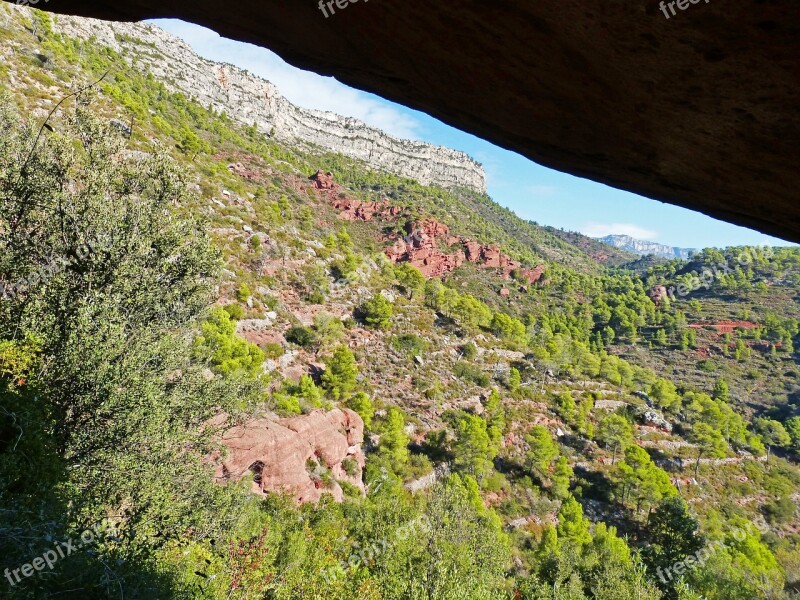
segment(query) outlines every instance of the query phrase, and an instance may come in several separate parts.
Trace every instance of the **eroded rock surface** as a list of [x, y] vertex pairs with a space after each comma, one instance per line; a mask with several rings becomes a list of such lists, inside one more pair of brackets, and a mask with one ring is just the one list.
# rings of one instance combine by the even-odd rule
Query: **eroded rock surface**
[[[798, 110], [800, 30], [796, 0], [688, 3], [673, 16], [663, 14], [656, 0], [605, 3], [509, 0], [502, 5], [478, 0], [464, 0], [454, 5], [423, 0], [357, 3], [326, 18], [314, 1], [241, 2], [235, 8], [209, 0], [171, 0], [100, 3], [84, 0], [62, 0], [37, 5], [45, 10], [118, 20], [140, 20], [159, 17], [178, 18], [210, 27], [221, 35], [271, 48], [295, 66], [327, 75], [424, 112], [551, 167], [791, 239], [800, 241], [800, 168], [800, 114]], [[358, 129], [349, 131], [360, 154], [372, 162], [380, 161], [385, 148]], [[210, 83], [235, 103], [241, 99], [236, 70], [228, 69]], [[388, 154], [399, 169], [413, 163], [423, 176], [427, 168], [412, 141], [407, 151]], [[444, 172], [464, 179], [469, 168], [460, 158], [449, 164], [450, 158], [438, 162]], [[348, 121], [321, 116], [315, 122], [327, 121], [337, 135], [348, 135]], [[277, 100], [258, 84], [254, 89], [266, 104]], [[175, 62], [179, 76], [194, 79], [195, 72], [181, 73], [183, 63]], [[306, 126], [298, 117], [296, 131]]]
[[[452, 236], [447, 226], [429, 217], [407, 225], [404, 236], [392, 235], [387, 239], [394, 242], [384, 251], [386, 255], [394, 264], [406, 262], [417, 268], [427, 278], [441, 277], [461, 266], [466, 262], [475, 263], [480, 267], [497, 269], [503, 277], [510, 278], [515, 271], [519, 279], [531, 284], [543, 281], [545, 266], [531, 268], [503, 254], [497, 244], [483, 244], [465, 237]], [[331, 173], [319, 170], [309, 178], [313, 188], [323, 195], [334, 208], [339, 211], [339, 218], [351, 221], [371, 221], [377, 219], [393, 222], [407, 213], [400, 206], [393, 206], [388, 199], [378, 202], [364, 202], [348, 197]]]
[[[253, 491], [259, 493], [288, 493], [299, 503], [315, 503], [326, 493], [331, 494], [338, 502], [344, 498], [340, 482], [346, 482], [364, 491], [362, 476], [365, 460], [361, 447], [364, 431], [363, 421], [358, 414], [348, 409], [335, 409], [328, 412], [319, 410], [306, 415], [277, 420], [262, 418], [252, 420], [230, 429], [223, 434], [222, 441], [228, 452], [226, 457], [218, 460], [215, 479], [220, 482], [240, 479], [251, 474], [254, 478]], [[329, 486], [325, 485], [324, 471], [329, 472], [333, 480]]]

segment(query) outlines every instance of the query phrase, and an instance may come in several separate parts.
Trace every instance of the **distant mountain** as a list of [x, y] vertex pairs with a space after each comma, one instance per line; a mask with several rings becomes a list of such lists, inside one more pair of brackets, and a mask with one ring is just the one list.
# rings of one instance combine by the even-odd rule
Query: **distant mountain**
[[648, 241], [639, 240], [627, 235], [609, 235], [601, 238], [596, 238], [599, 242], [615, 248], [643, 256], [653, 255], [670, 259], [686, 259], [690, 258], [691, 254], [698, 251], [696, 249], [692, 249], [673, 247]]

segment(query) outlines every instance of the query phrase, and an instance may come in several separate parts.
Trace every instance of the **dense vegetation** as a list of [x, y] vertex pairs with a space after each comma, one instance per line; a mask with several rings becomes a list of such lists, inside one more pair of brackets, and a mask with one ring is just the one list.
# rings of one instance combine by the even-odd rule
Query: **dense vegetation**
[[[797, 597], [800, 578], [797, 520], [800, 432], [796, 384], [800, 252], [793, 248], [705, 250], [691, 260], [625, 268], [622, 257], [611, 266], [594, 260], [595, 245], [520, 220], [482, 195], [420, 186], [341, 157], [281, 146], [252, 127], [240, 127], [133, 68], [120, 53], [57, 36], [46, 13], [2, 10], [11, 23], [0, 35], [17, 53], [1, 69], [15, 80], [0, 98], [0, 566], [12, 573], [0, 582], [7, 597], [362, 599], [736, 599]], [[299, 507], [280, 495], [254, 496], [248, 482], [218, 486], [207, 458], [220, 444], [212, 416], [227, 415], [226, 425], [269, 412], [286, 416], [346, 405], [361, 415], [368, 430], [366, 496], [346, 487], [346, 501]], [[530, 265], [547, 264], [546, 283], [529, 287], [467, 264], [444, 279], [427, 280], [410, 265], [391, 265], [382, 254], [387, 234], [404, 229], [405, 221], [343, 223], [305, 179], [318, 168], [331, 170], [350, 196], [389, 200], [407, 210], [402, 218], [436, 217], [457, 234], [501, 244], [507, 253]], [[13, 570], [106, 520], [112, 532], [17, 582]], [[101, 83], [64, 102], [44, 129], [40, 117], [25, 123], [20, 116], [62, 100], [65, 81], [92, 82], [108, 71]], [[239, 321], [269, 316], [281, 339], [257, 346], [236, 334]], [[108, 120], [132, 114], [137, 124], [129, 140]], [[245, 180], [227, 168], [231, 161], [244, 161], [259, 177]], [[279, 365], [287, 359], [303, 367], [302, 377], [289, 377]], [[403, 485], [434, 474], [433, 483], [413, 493]], [[676, 292], [655, 302], [649, 292], [662, 284]], [[724, 334], [713, 328], [723, 320], [739, 324]]]

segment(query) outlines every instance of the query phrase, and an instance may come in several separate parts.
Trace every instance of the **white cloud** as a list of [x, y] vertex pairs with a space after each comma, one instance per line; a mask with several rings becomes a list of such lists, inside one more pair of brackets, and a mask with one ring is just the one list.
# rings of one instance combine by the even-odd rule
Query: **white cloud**
[[635, 224], [623, 223], [602, 223], [593, 222], [585, 224], [580, 231], [587, 236], [596, 238], [603, 237], [610, 235], [627, 235], [645, 241], [652, 241], [659, 237], [658, 232], [644, 228]]
[[350, 88], [330, 77], [325, 77], [293, 67], [269, 50], [256, 46], [223, 38], [213, 31], [194, 24], [173, 20], [153, 20], [154, 24], [183, 39], [201, 56], [209, 60], [233, 64], [274, 83], [283, 95], [292, 102], [302, 107], [335, 112], [340, 115], [357, 118], [372, 126], [404, 139], [420, 139], [420, 124], [412, 117], [363, 92]]

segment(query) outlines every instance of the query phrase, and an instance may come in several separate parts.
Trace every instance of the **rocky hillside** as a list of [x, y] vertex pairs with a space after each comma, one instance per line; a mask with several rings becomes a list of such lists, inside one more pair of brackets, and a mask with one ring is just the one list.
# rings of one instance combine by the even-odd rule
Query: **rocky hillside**
[[182, 40], [150, 24], [138, 23], [113, 23], [96, 20], [59, 16], [54, 23], [54, 29], [77, 39], [94, 39], [97, 43], [121, 53], [135, 69], [150, 72], [170, 89], [194, 98], [202, 105], [218, 113], [225, 113], [243, 126], [255, 125], [259, 131], [278, 140], [338, 153], [363, 161], [371, 167], [429, 184], [448, 188], [461, 186], [481, 192], [486, 192], [485, 174], [480, 164], [461, 152], [420, 142], [398, 139], [355, 119], [331, 113], [301, 108], [288, 101], [273, 84], [233, 65], [216, 63], [201, 58]]

